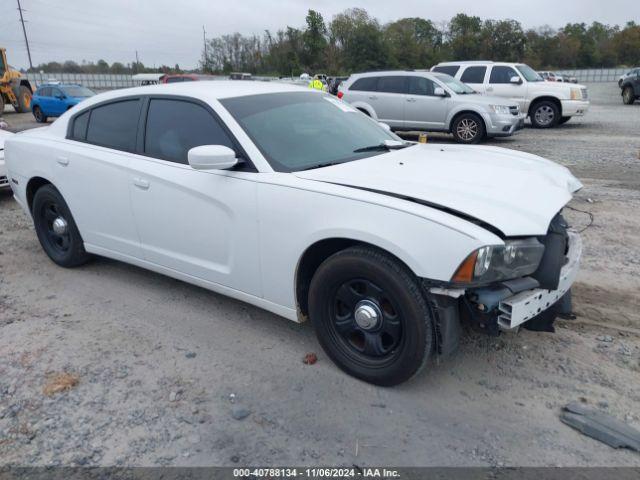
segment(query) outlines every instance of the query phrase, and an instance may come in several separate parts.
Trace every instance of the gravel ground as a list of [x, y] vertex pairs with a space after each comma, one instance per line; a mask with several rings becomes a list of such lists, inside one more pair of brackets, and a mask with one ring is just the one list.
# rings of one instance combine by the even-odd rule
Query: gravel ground
[[[588, 115], [549, 132], [527, 128], [517, 136], [492, 143], [545, 156], [569, 166], [586, 185], [570, 205], [594, 214], [594, 222], [584, 233], [584, 263], [573, 292], [577, 320], [557, 322], [557, 334], [523, 331], [492, 339], [467, 332], [457, 357], [434, 364], [428, 372], [399, 387], [384, 389], [365, 384], [341, 373], [320, 350], [309, 324], [297, 325], [255, 308], [187, 284], [111, 260], [98, 259], [80, 269], [66, 270], [53, 265], [41, 250], [31, 224], [8, 194], [0, 194], [0, 463], [28, 465], [296, 465], [495, 466], [640, 466], [640, 454], [616, 450], [583, 436], [558, 421], [560, 406], [578, 399], [640, 427], [640, 235], [640, 105], [623, 106], [615, 84], [591, 84], [592, 107]], [[16, 130], [35, 126], [30, 115], [8, 113], [3, 117]], [[578, 228], [588, 225], [588, 215], [570, 211], [568, 217]], [[317, 352], [318, 363], [307, 366], [301, 361], [307, 352]], [[429, 141], [450, 142], [448, 136], [430, 135]]]

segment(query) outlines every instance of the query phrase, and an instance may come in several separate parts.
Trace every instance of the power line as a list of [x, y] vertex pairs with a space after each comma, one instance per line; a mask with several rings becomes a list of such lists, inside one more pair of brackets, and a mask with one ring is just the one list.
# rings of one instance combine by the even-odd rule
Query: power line
[[21, 7], [20, 0], [17, 0], [19, 14], [25, 41], [28, 57], [30, 68], [33, 69], [33, 67], [30, 50], [26, 31], [24, 18], [23, 17], [23, 11]]

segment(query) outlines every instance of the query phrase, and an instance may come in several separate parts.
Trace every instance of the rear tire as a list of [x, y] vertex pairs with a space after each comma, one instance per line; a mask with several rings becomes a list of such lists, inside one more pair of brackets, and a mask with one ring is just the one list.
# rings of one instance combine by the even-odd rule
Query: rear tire
[[571, 118], [571, 117], [566, 116], [568, 117], [561, 117], [561, 118], [558, 123], [560, 125], [567, 123]]
[[626, 86], [623, 90], [622, 94], [623, 102], [624, 104], [628, 105], [632, 105], [635, 101], [635, 95], [632, 87], [630, 86]]
[[3, 114], [4, 110], [4, 99], [1, 93], [0, 96], [0, 117]]
[[432, 314], [425, 296], [417, 279], [405, 266], [388, 254], [374, 248], [361, 246], [348, 248], [333, 255], [321, 264], [311, 281], [309, 297], [309, 313], [319, 342], [326, 353], [338, 367], [350, 375], [376, 385], [389, 386], [400, 384], [413, 376], [425, 366], [434, 351], [434, 331]]
[[90, 259], [90, 255], [85, 251], [83, 241], [68, 207], [60, 192], [51, 184], [46, 184], [36, 191], [33, 201], [32, 214], [37, 235], [43, 249], [53, 262], [60, 266], [68, 268], [82, 265]]
[[28, 113], [31, 109], [31, 105], [32, 95], [31, 91], [27, 86], [22, 85], [18, 88], [17, 93], [18, 106], [17, 111], [19, 113]]
[[33, 114], [37, 123], [45, 123], [47, 122], [47, 118], [44, 114], [39, 106], [35, 106], [33, 109]]
[[548, 100], [543, 100], [535, 103], [532, 107], [530, 113], [531, 124], [536, 128], [552, 128], [556, 126], [561, 118], [560, 110], [555, 102]]
[[485, 137], [485, 127], [483, 119], [479, 115], [471, 113], [465, 113], [455, 118], [453, 122], [451, 130], [454, 137], [458, 143], [469, 144], [476, 144], [481, 142]]

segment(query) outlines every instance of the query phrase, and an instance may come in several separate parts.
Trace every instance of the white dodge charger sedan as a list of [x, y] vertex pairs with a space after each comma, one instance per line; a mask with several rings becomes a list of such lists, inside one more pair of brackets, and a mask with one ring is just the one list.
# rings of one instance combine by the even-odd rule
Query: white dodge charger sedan
[[42, 248], [53, 261], [64, 268], [82, 265], [93, 254], [128, 262], [244, 301], [295, 321], [311, 319], [322, 347], [337, 365], [350, 374], [378, 385], [394, 385], [409, 379], [434, 357], [455, 351], [462, 321], [490, 335], [522, 326], [535, 330], [551, 330], [556, 315], [570, 310], [570, 288], [578, 269], [582, 243], [562, 219], [561, 211], [581, 185], [566, 168], [536, 156], [499, 148], [406, 143], [370, 118], [325, 93], [278, 83], [217, 81], [151, 86], [99, 94], [69, 111], [50, 126], [14, 135], [5, 142], [8, 176], [17, 201], [32, 218]]

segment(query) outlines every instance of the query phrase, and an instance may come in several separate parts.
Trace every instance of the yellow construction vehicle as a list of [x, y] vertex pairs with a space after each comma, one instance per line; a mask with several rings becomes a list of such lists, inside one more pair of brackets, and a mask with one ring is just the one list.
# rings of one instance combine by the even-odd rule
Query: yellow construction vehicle
[[33, 91], [30, 83], [26, 78], [22, 78], [20, 72], [10, 67], [6, 58], [6, 50], [0, 47], [0, 115], [3, 113], [5, 104], [9, 104], [13, 105], [16, 112], [21, 113], [29, 112], [31, 109], [31, 100]]

